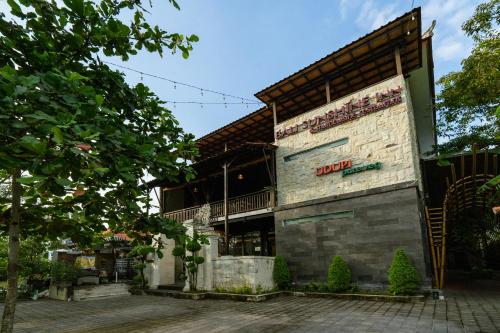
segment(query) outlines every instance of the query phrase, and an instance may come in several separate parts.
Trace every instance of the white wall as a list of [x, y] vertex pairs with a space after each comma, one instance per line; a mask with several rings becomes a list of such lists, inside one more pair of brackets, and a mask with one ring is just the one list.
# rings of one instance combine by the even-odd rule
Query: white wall
[[274, 264], [274, 257], [255, 256], [223, 256], [213, 261], [213, 288], [221, 288], [229, 291], [233, 289], [245, 286], [251, 287], [254, 293], [259, 286], [263, 290], [272, 290], [274, 286], [272, 275]]

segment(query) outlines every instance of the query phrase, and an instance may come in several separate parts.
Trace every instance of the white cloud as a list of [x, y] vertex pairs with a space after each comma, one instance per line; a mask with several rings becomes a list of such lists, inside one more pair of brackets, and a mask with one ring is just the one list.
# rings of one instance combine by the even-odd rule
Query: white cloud
[[435, 53], [437, 57], [441, 60], [446, 61], [462, 58], [465, 53], [465, 47], [459, 40], [451, 38], [447, 38], [441, 42], [436, 49]]
[[344, 20], [346, 17], [347, 19], [347, 14], [350, 6], [351, 5], [349, 4], [353, 2], [349, 0], [340, 0], [339, 7], [340, 12], [342, 20]]
[[373, 30], [378, 28], [385, 24], [389, 21], [397, 17], [399, 12], [395, 3], [390, 4], [383, 6], [376, 6], [372, 0], [367, 0], [363, 5], [359, 14], [356, 19], [356, 23], [361, 27], [366, 28]]
[[436, 19], [437, 23], [434, 33], [435, 53], [436, 59], [440, 61], [457, 63], [471, 52], [472, 42], [461, 29], [463, 22], [472, 16], [476, 5], [473, 1], [467, 0], [449, 0], [445, 1], [437, 0], [427, 0], [422, 7], [423, 29], [424, 31], [432, 20]]
[[422, 7], [422, 15], [425, 20], [431, 21], [435, 18], [438, 23], [447, 27], [448, 28], [459, 30], [463, 22], [472, 15], [475, 7], [470, 0], [449, 0], [445, 1], [439, 0], [428, 0]]

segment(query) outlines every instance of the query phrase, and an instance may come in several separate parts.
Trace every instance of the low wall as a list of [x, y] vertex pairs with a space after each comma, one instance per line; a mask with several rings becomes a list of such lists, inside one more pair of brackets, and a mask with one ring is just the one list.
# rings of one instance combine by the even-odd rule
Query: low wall
[[274, 257], [250, 256], [223, 256], [212, 261], [213, 269], [213, 289], [218, 288], [228, 290], [228, 291], [245, 286], [252, 288], [255, 293], [258, 287], [263, 290], [270, 290], [274, 288], [274, 284], [272, 275], [274, 264]]

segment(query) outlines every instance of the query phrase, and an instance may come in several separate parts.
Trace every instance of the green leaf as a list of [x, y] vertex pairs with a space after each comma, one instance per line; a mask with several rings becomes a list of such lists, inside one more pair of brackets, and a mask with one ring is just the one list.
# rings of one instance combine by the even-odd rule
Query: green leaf
[[53, 123], [57, 123], [57, 120], [53, 117], [49, 115], [42, 111], [37, 111], [33, 114], [29, 114], [24, 117], [27, 117], [42, 120], [46, 120]]
[[7, 0], [8, 5], [11, 7], [11, 13], [15, 15], [16, 16], [21, 16], [23, 15], [22, 11], [20, 7], [15, 0]]
[[102, 175], [108, 172], [109, 172], [110, 169], [109, 168], [97, 167], [99, 168], [95, 168], [94, 171]]
[[55, 126], [51, 128], [51, 130], [54, 136], [53, 137], [54, 142], [55, 142], [58, 144], [63, 144], [64, 141], [63, 134], [60, 128], [56, 126]]
[[445, 159], [440, 159], [437, 161], [437, 165], [441, 167], [443, 167], [450, 166], [451, 164], [449, 160]]
[[36, 153], [40, 154], [44, 154], [46, 150], [46, 143], [40, 141], [36, 138], [28, 135], [29, 136], [24, 136], [19, 140], [22, 146]]
[[16, 181], [21, 184], [28, 185], [38, 182], [43, 181], [47, 179], [47, 177], [39, 176], [33, 176], [31, 177], [25, 177], [17, 178]]
[[20, 82], [25, 86], [27, 87], [31, 87], [39, 83], [40, 82], [40, 78], [39, 77], [34, 75], [30, 75], [30, 76], [20, 78]]
[[193, 34], [187, 38], [188, 41], [193, 42], [197, 42], [199, 41], [199, 37], [196, 35]]
[[68, 179], [62, 178], [58, 178], [57, 180], [56, 178], [56, 183], [60, 185], [61, 186], [65, 187], [69, 187], [72, 183], [72, 181]]
[[95, 96], [96, 102], [96, 103], [99, 107], [100, 106], [102, 105], [104, 101], [104, 97], [101, 95], [97, 95]]
[[82, 0], [64, 0], [64, 3], [72, 10], [79, 15], [82, 16], [84, 15], [84, 1]]
[[17, 96], [18, 95], [22, 95], [26, 93], [28, 89], [24, 86], [17, 85], [15, 88], [14, 94]]

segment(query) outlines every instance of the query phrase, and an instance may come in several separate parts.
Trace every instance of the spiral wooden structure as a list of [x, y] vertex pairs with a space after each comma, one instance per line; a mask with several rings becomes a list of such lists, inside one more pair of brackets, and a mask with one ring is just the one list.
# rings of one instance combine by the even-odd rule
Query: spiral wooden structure
[[497, 154], [493, 154], [491, 170], [489, 167], [489, 156], [488, 151], [484, 151], [484, 158], [483, 169], [481, 173], [478, 172], [477, 154], [477, 146], [474, 146], [472, 152], [472, 163], [471, 174], [466, 175], [465, 158], [465, 154], [460, 155], [460, 175], [458, 178], [454, 162], [450, 164], [451, 182], [449, 177], [446, 178], [447, 188], [442, 206], [433, 208], [425, 207], [425, 217], [429, 241], [433, 272], [434, 284], [436, 288], [443, 288], [445, 284], [446, 263], [447, 249], [446, 251], [447, 230], [450, 224], [459, 220], [466, 210], [477, 207], [487, 207], [489, 197], [493, 195], [492, 191], [500, 191], [498, 187], [490, 191], [486, 191], [478, 192], [479, 188], [498, 174]]

